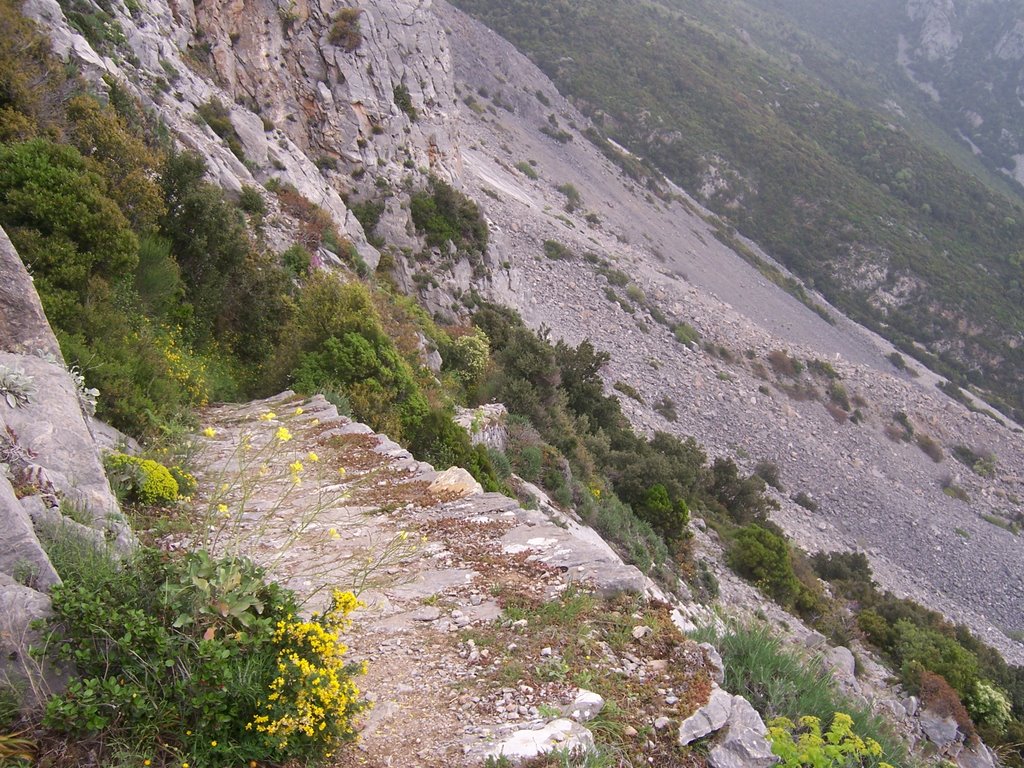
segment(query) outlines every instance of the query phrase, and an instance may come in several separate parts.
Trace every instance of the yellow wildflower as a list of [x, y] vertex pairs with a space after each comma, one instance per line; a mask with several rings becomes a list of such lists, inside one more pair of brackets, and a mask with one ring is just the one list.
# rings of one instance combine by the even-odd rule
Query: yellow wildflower
[[143, 766], [150, 766], [151, 764], [151, 760], [149, 759], [145, 759], [143, 762]]
[[258, 416], [260, 421], [269, 421], [277, 418], [277, 415], [273, 412], [269, 411]]
[[345, 477], [346, 473], [346, 471], [344, 467], [342, 467], [338, 469], [338, 475], [341, 477]]
[[313, 463], [319, 462], [319, 458], [316, 453], [311, 451], [307, 455], [307, 460]]
[[301, 406], [296, 408], [294, 412], [296, 416], [297, 415], [302, 415], [304, 411], [302, 407]]
[[209, 427], [209, 426], [203, 429], [202, 434], [208, 438], [212, 438], [216, 435], [216, 431], [213, 427]]
[[296, 461], [290, 464], [289, 467], [290, 471], [294, 474], [298, 474], [304, 470], [304, 467], [301, 461], [296, 460]]
[[212, 740], [210, 744], [211, 744], [212, 747], [216, 747], [218, 743], [216, 740]]
[[292, 439], [292, 435], [287, 428], [282, 426], [283, 427], [279, 427], [276, 433], [276, 438], [282, 442], [286, 442]]
[[340, 535], [336, 528], [331, 528], [328, 532], [329, 537], [334, 540], [340, 539]]
[[229, 508], [226, 504], [221, 503], [217, 505], [217, 511], [222, 514], [226, 514], [227, 513]]

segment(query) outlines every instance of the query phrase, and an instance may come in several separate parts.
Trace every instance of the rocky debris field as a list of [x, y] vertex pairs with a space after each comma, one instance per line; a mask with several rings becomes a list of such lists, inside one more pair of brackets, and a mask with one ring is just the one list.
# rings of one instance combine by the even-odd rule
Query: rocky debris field
[[[452, 34], [456, 84], [466, 92], [498, 94], [488, 108], [464, 113], [466, 179], [492, 224], [492, 248], [503, 261], [486, 287], [491, 297], [518, 308], [527, 322], [575, 345], [586, 339], [612, 356], [605, 372], [609, 387], [624, 382], [635, 396], [619, 395], [636, 427], [693, 436], [714, 455], [732, 455], [749, 470], [767, 460], [780, 469], [778, 522], [807, 550], [856, 548], [869, 553], [879, 584], [961, 620], [1016, 662], [1024, 661], [1024, 648], [1006, 635], [1024, 630], [1024, 548], [1018, 535], [1024, 486], [1024, 455], [1020, 428], [968, 409], [936, 389], [940, 379], [911, 361], [900, 371], [886, 357], [895, 351], [885, 342], [826, 307], [833, 325], [773, 284], [715, 236], [714, 218], [678, 190], [671, 199], [657, 199], [625, 176], [576, 130], [588, 122], [557, 93], [544, 75], [502, 40], [441, 2], [437, 8]], [[976, 472], [953, 454], [958, 447], [995, 459], [991, 471]], [[539, 130], [552, 114], [572, 140], [559, 142]], [[790, 377], [771, 361], [782, 353], [805, 370]], [[814, 502], [814, 512], [789, 500], [801, 491]], [[546, 255], [545, 240], [565, 247], [556, 259]], [[684, 322], [693, 332], [681, 342], [673, 327]], [[576, 188], [581, 201], [567, 205], [566, 185]], [[530, 165], [535, 180], [516, 166]]]

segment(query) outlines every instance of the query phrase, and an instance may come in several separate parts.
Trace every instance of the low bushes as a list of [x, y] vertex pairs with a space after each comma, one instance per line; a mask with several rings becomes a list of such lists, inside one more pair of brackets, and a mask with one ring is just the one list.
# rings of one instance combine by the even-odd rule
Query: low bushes
[[54, 614], [49, 623], [55, 633], [50, 650], [58, 659], [74, 663], [79, 674], [64, 693], [49, 700], [44, 724], [65, 741], [69, 754], [91, 755], [102, 763], [165, 766], [285, 763], [294, 759], [318, 765], [341, 744], [355, 737], [351, 718], [364, 707], [352, 678], [363, 668], [345, 662], [345, 647], [338, 638], [357, 602], [351, 593], [336, 592], [328, 611], [307, 621], [300, 618], [293, 593], [266, 581], [264, 572], [246, 559], [215, 560], [201, 551], [179, 558], [153, 550], [142, 550], [118, 568], [80, 550], [58, 550], [54, 562], [66, 580], [52, 590]]
[[481, 254], [486, 251], [489, 234], [487, 225], [475, 203], [450, 185], [437, 178], [432, 178], [427, 189], [416, 192], [411, 195], [411, 214], [417, 232], [425, 236], [427, 246], [442, 247], [450, 241], [460, 250], [472, 256]]

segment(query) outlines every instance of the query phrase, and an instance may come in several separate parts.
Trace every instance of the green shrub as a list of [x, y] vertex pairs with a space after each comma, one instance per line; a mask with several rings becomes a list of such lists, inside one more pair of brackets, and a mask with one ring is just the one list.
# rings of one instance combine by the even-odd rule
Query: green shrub
[[128, 500], [146, 505], [169, 505], [179, 498], [179, 486], [171, 472], [167, 467], [153, 460], [116, 452], [107, 455], [103, 461], [112, 485]]
[[752, 582], [782, 605], [787, 606], [795, 602], [801, 586], [794, 573], [790, 557], [789, 545], [783, 537], [757, 524], [752, 524], [738, 530], [729, 549], [728, 561], [731, 568]]
[[687, 323], [682, 322], [676, 324], [672, 327], [672, 331], [675, 338], [679, 343], [689, 346], [693, 346], [699, 343], [701, 336], [697, 330]]
[[754, 473], [757, 477], [761, 478], [766, 484], [781, 492], [784, 490], [781, 483], [781, 476], [780, 469], [775, 462], [768, 460], [762, 460], [755, 466]]
[[564, 210], [569, 213], [575, 212], [580, 206], [582, 202], [582, 196], [577, 188], [570, 182], [557, 186], [557, 190], [565, 196], [566, 202], [564, 206]]
[[311, 266], [312, 260], [311, 254], [301, 245], [297, 243], [284, 250], [280, 257], [282, 265], [290, 275], [297, 277], [305, 277], [309, 272]]
[[533, 166], [529, 163], [525, 161], [516, 162], [515, 168], [532, 180], [539, 180], [539, 175]]
[[416, 108], [412, 105], [411, 95], [408, 88], [403, 82], [395, 86], [393, 90], [393, 96], [395, 105], [408, 116], [413, 123], [418, 119], [418, 114]]
[[351, 593], [336, 592], [329, 611], [307, 622], [296, 617], [299, 608], [292, 593], [266, 581], [264, 572], [246, 559], [217, 560], [201, 552], [178, 559], [154, 550], [142, 550], [118, 567], [95, 567], [95, 552], [82, 565], [63, 563], [82, 578], [69, 578], [52, 590], [54, 639], [49, 652], [64, 662], [73, 661], [77, 673], [64, 692], [48, 701], [44, 723], [48, 728], [92, 749], [101, 764], [111, 764], [113, 756], [128, 754], [157, 765], [216, 765], [320, 761], [355, 736], [351, 718], [364, 706], [351, 679], [362, 667], [343, 662], [345, 649], [336, 634], [348, 625], [347, 615], [357, 604]]
[[492, 465], [486, 448], [482, 446], [472, 446], [467, 432], [453, 420], [449, 413], [433, 408], [419, 423], [409, 442], [409, 449], [417, 459], [430, 463], [440, 471], [455, 465], [468, 470], [486, 491], [501, 491], [502, 485]]
[[432, 178], [427, 189], [412, 193], [411, 199], [411, 215], [417, 231], [425, 236], [428, 247], [443, 247], [449, 240], [460, 250], [472, 255], [483, 253], [487, 248], [489, 233], [487, 225], [476, 204], [469, 198], [440, 179]]
[[767, 722], [779, 716], [794, 720], [811, 715], [822, 721], [831, 721], [837, 712], [848, 713], [853, 722], [853, 731], [865, 738], [875, 739], [882, 746], [882, 754], [869, 758], [867, 765], [881, 768], [880, 761], [884, 760], [894, 765], [906, 765], [906, 750], [882, 719], [854, 702], [846, 700], [836, 691], [831, 673], [817, 660], [808, 660], [784, 649], [779, 639], [773, 636], [767, 628], [738, 628], [720, 638], [710, 637], [722, 656], [725, 674], [724, 689], [747, 698]]
[[998, 733], [1004, 732], [1013, 718], [1012, 707], [1008, 694], [989, 683], [978, 679], [973, 688], [964, 698], [964, 702], [974, 722], [979, 726], [991, 729]]
[[570, 248], [554, 240], [545, 240], [543, 244], [543, 249], [547, 258], [554, 260], [570, 260], [575, 259], [576, 255]]
[[265, 201], [262, 195], [257, 188], [247, 185], [242, 187], [239, 199], [239, 207], [245, 212], [251, 215], [258, 217], [265, 215], [267, 210]]
[[679, 540], [687, 536], [690, 513], [685, 501], [681, 499], [671, 500], [665, 485], [655, 484], [649, 488], [646, 494], [641, 502], [634, 504], [634, 511], [639, 518], [648, 523], [668, 544]]
[[805, 491], [800, 491], [790, 498], [795, 503], [811, 512], [817, 512], [819, 507], [817, 503], [810, 494]]
[[212, 97], [210, 100], [200, 105], [196, 108], [199, 116], [211, 129], [218, 136], [223, 139], [232, 153], [240, 160], [245, 160], [244, 149], [239, 136], [230, 119], [230, 113], [227, 107], [216, 97]]
[[916, 433], [916, 442], [921, 451], [925, 453], [933, 462], [940, 463], [944, 457], [941, 447], [938, 442], [923, 432]]

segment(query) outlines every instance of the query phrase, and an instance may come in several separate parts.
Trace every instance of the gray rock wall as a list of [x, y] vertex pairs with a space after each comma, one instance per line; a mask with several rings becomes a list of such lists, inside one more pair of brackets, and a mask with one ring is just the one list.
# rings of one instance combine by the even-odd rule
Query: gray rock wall
[[[123, 552], [133, 545], [133, 537], [105, 476], [98, 448], [81, 405], [77, 385], [64, 366], [57, 341], [47, 321], [31, 278], [4, 231], [0, 228], [0, 376], [17, 372], [18, 398], [0, 397], [0, 554], [0, 683], [11, 682], [25, 695], [25, 705], [32, 706], [61, 681], [61, 674], [30, 659], [27, 645], [41, 642], [30, 623], [50, 613], [49, 588], [61, 582], [40, 541], [40, 533], [59, 529], [59, 535], [73, 536], [102, 547], [108, 542]], [[79, 522], [70, 521], [63, 513], [73, 513]]]

